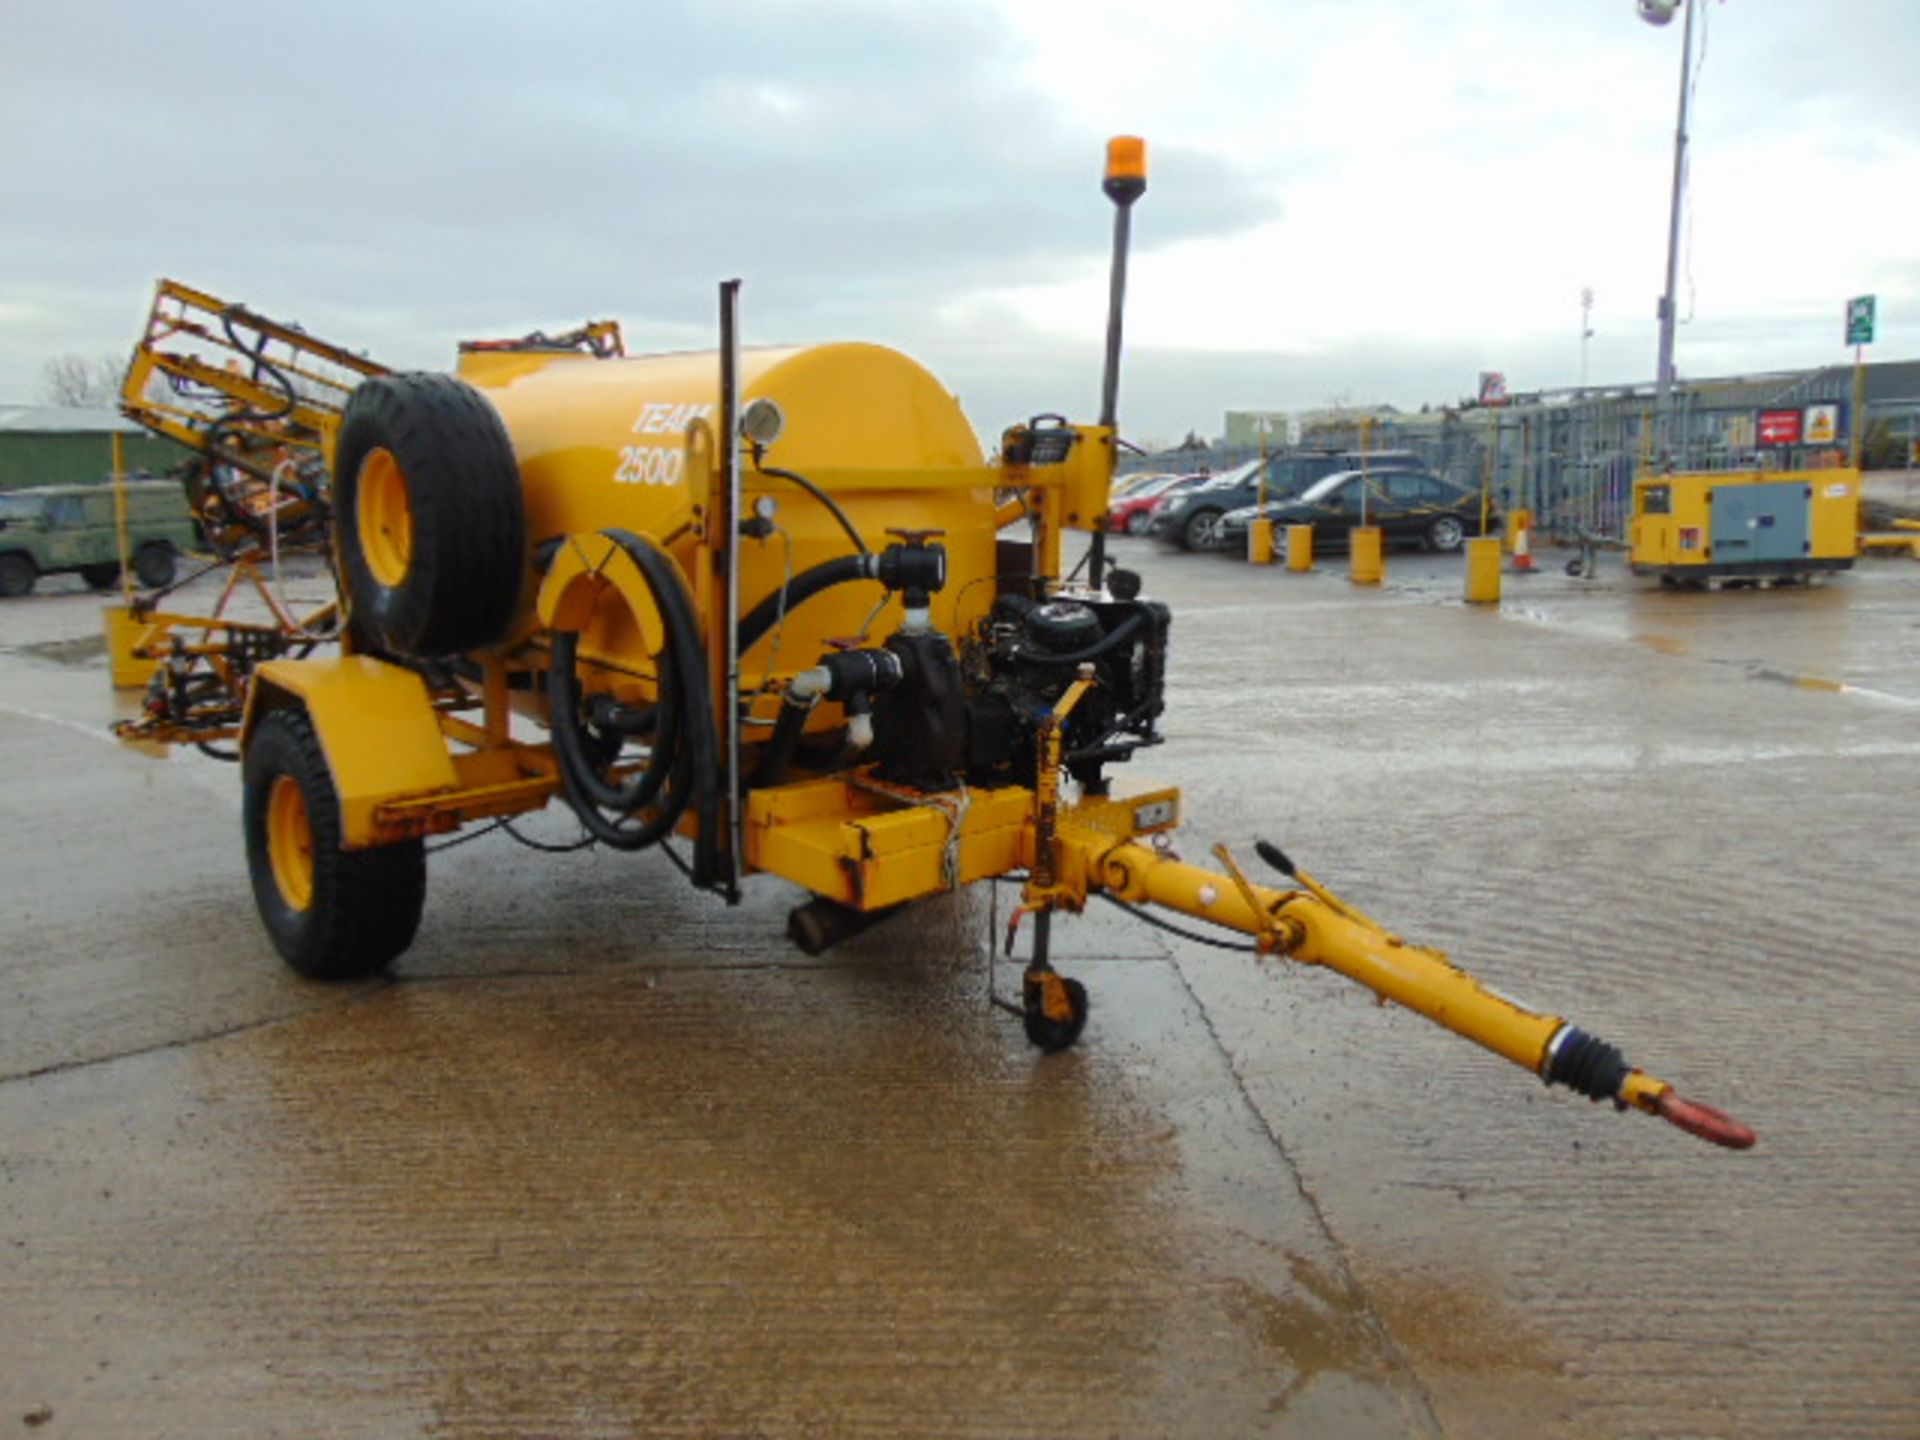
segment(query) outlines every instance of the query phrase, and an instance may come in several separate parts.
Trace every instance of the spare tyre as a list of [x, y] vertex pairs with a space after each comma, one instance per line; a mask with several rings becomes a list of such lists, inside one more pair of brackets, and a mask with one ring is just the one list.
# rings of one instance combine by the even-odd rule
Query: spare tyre
[[440, 656], [481, 648], [502, 639], [516, 611], [526, 572], [525, 518], [518, 466], [504, 424], [490, 403], [473, 387], [450, 374], [420, 373], [379, 376], [361, 383], [347, 405], [335, 457], [333, 491], [351, 629], [360, 644], [404, 655]]

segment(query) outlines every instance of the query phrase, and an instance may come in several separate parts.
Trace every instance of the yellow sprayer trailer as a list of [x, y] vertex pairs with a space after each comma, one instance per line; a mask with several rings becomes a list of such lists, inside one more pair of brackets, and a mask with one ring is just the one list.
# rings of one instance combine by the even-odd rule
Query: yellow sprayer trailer
[[[409, 947], [423, 911], [427, 839], [563, 802], [601, 846], [662, 852], [699, 888], [731, 902], [754, 875], [777, 875], [805, 892], [788, 933], [813, 952], [917, 903], [991, 876], [1024, 881], [1006, 946], [1026, 933], [1021, 1013], [1030, 1041], [1049, 1053], [1074, 1044], [1087, 1017], [1087, 993], [1050, 964], [1051, 923], [1100, 894], [1128, 908], [1162, 907], [1241, 935], [1250, 950], [1332, 969], [1544, 1078], [1739, 1148], [1753, 1133], [1626, 1063], [1619, 1050], [1558, 1017], [1527, 1011], [1345, 904], [1263, 841], [1264, 884], [1217, 846], [1217, 870], [1175, 859], [1164, 839], [1180, 819], [1177, 790], [1109, 773], [1161, 737], [1170, 613], [1104, 556], [1130, 208], [1145, 189], [1145, 146], [1113, 141], [1103, 189], [1117, 206], [1103, 412], [1093, 425], [1046, 417], [1009, 428], [990, 457], [946, 387], [907, 357], [866, 343], [745, 351], [738, 344], [737, 281], [721, 286], [716, 353], [627, 358], [614, 326], [463, 346], [457, 374], [397, 374], [244, 309], [164, 281], [126, 383], [127, 413], [189, 445], [198, 465], [189, 486], [233, 569], [226, 594], [262, 578], [291, 537], [332, 557], [339, 602], [302, 618], [277, 605], [268, 625], [168, 614], [149, 596], [118, 622], [119, 643], [160, 666], [129, 737], [239, 747], [253, 897], [274, 946], [303, 975], [331, 980], [380, 970]], [[1088, 537], [1079, 565], [1064, 564], [1068, 535]]]
[[1690, 472], [1642, 476], [1634, 481], [1629, 563], [1632, 573], [1656, 575], [1663, 584], [1699, 586], [1750, 583], [1803, 582], [1851, 567], [1858, 549], [1859, 472], [1850, 468], [1787, 472], [1765, 471]]

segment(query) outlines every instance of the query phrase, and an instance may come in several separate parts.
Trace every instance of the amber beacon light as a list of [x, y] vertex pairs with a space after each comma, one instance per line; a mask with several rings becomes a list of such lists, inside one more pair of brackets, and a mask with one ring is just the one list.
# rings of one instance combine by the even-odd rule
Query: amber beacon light
[[1107, 162], [1102, 188], [1109, 198], [1121, 205], [1129, 205], [1145, 192], [1147, 180], [1146, 141], [1140, 137], [1118, 136], [1108, 141]]

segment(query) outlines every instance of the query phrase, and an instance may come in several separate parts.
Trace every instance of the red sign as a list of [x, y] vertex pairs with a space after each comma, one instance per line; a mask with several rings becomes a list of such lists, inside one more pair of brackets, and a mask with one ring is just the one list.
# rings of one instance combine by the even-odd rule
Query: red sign
[[1802, 412], [1799, 408], [1759, 411], [1757, 431], [1759, 444], [1763, 446], [1788, 446], [1800, 444], [1802, 435]]

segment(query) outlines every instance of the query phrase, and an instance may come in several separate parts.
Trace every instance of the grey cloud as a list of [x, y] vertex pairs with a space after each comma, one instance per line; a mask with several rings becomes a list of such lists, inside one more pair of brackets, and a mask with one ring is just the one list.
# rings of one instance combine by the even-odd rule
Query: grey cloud
[[[964, 4], [820, 4], [332, 5], [303, 12], [189, 3], [42, 8], [24, 23], [0, 69], [0, 116], [39, 138], [0, 157], [0, 188], [12, 213], [34, 217], [0, 233], [0, 299], [50, 298], [87, 334], [106, 329], [112, 311], [129, 339], [139, 314], [126, 306], [159, 273], [173, 274], [358, 344], [516, 328], [608, 313], [668, 332], [709, 324], [715, 279], [746, 275], [761, 330], [794, 339], [894, 329], [971, 287], [1060, 279], [1104, 249], [1108, 218], [1098, 187], [1100, 138], [1070, 127], [1020, 74], [1016, 42], [985, 10]], [[1146, 245], [1252, 226], [1278, 213], [1273, 196], [1215, 158], [1172, 153]]]

